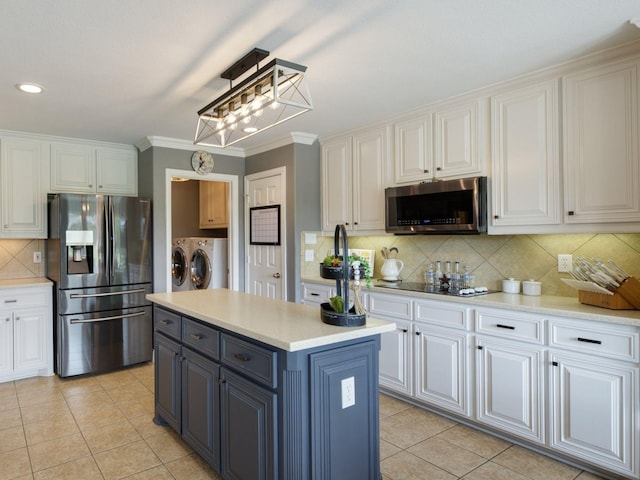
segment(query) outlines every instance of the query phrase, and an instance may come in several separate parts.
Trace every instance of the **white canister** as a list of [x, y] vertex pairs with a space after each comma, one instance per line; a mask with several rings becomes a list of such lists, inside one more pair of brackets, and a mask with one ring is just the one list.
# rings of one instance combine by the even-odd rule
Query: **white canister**
[[537, 296], [541, 296], [541, 282], [533, 281], [535, 280], [531, 279], [530, 280], [522, 282], [522, 292], [524, 295]]
[[504, 293], [508, 293], [517, 294], [520, 292], [520, 281], [513, 278], [509, 278], [502, 281], [502, 290]]

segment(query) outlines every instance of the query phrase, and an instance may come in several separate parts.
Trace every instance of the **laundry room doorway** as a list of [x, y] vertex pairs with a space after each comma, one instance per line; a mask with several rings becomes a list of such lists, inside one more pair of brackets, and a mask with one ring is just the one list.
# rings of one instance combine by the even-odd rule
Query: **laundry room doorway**
[[[166, 169], [167, 190], [166, 221], [168, 246], [167, 291], [179, 291], [223, 286], [235, 290], [239, 290], [239, 238], [238, 177], [234, 175], [214, 173], [202, 175], [189, 171]], [[203, 281], [202, 252], [206, 253], [207, 263], [211, 260], [212, 278], [224, 275], [224, 282], [217, 281], [211, 282]], [[223, 249], [225, 255], [219, 255]], [[216, 249], [210, 251], [214, 244]]]

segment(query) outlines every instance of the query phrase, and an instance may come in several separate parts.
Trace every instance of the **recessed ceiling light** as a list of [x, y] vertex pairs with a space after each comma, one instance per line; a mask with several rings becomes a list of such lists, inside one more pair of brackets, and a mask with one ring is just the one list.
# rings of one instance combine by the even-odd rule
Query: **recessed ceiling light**
[[29, 83], [23, 82], [25, 83], [18, 83], [16, 86], [21, 92], [33, 94], [38, 94], [43, 92], [44, 88], [40, 85], [33, 83]]

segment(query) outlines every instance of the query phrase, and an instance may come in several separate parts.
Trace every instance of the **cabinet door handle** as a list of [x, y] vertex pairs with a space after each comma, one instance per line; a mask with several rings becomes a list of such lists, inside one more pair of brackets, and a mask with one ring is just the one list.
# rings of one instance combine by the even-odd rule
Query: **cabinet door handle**
[[443, 169], [441, 167], [437, 167], [436, 169], [437, 171], [441, 171]]
[[501, 324], [499, 324], [495, 325], [499, 328], [507, 329], [511, 330], [515, 330], [515, 327], [513, 326]]
[[195, 334], [193, 333], [189, 335], [191, 336], [190, 337], [196, 340], [202, 340], [204, 338], [203, 335], [199, 334]]
[[225, 383], [226, 383], [226, 381], [220, 378], [217, 381], [219, 385], [221, 385]]
[[9, 322], [11, 320], [10, 317], [8, 317], [4, 320], [7, 322]]
[[409, 331], [406, 329], [401, 329], [401, 330], [403, 333], [407, 333]]
[[552, 366], [556, 366], [557, 367], [559, 365], [558, 362], [554, 361], [552, 361]]
[[9, 300], [4, 300], [4, 303], [17, 303], [17, 299], [7, 299]]
[[581, 342], [589, 343], [594, 344], [598, 344], [598, 345], [602, 344], [602, 341], [598, 340], [595, 340], [586, 338], [578, 337], [577, 340]]
[[250, 360], [250, 357], [245, 354], [240, 353], [236, 353], [235, 355], [234, 353], [234, 358], [235, 358], [244, 362], [246, 362]]
[[494, 215], [493, 218], [497, 220], [498, 219], [500, 218], [499, 215]]
[[483, 350], [483, 346], [477, 346], [478, 351], [479, 350]]
[[424, 173], [429, 173], [429, 171], [430, 170], [426, 169], [425, 168]]
[[568, 215], [571, 216], [573, 216], [575, 214], [574, 211], [568, 211]]

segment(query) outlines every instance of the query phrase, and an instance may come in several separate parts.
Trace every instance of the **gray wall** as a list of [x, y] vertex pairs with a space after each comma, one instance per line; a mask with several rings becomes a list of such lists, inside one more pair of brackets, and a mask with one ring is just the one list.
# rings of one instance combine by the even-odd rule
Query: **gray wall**
[[[154, 281], [153, 288], [155, 292], [164, 292], [169, 290], [165, 280], [169, 266], [169, 259], [166, 254], [168, 250], [166, 235], [166, 217], [165, 213], [167, 206], [165, 179], [165, 172], [167, 168], [191, 171], [191, 155], [197, 148], [191, 151], [157, 147], [151, 147], [138, 155], [139, 169], [139, 195], [151, 197], [153, 209]], [[245, 160], [239, 157], [233, 157], [216, 154], [214, 172], [235, 175], [239, 178], [238, 184], [239, 188], [239, 230], [237, 234], [240, 247], [240, 263], [241, 271], [238, 272], [240, 285], [244, 285], [244, 272], [242, 259], [244, 258], [243, 202], [244, 188], [243, 181]]]
[[305, 230], [320, 230], [320, 144], [316, 141], [312, 145], [290, 144], [270, 151], [247, 157], [246, 162], [245, 174], [248, 175], [279, 167], [286, 166], [286, 195], [287, 217], [285, 221], [286, 229], [287, 253], [287, 298], [291, 301], [299, 301], [300, 269], [300, 242], [301, 232]]

